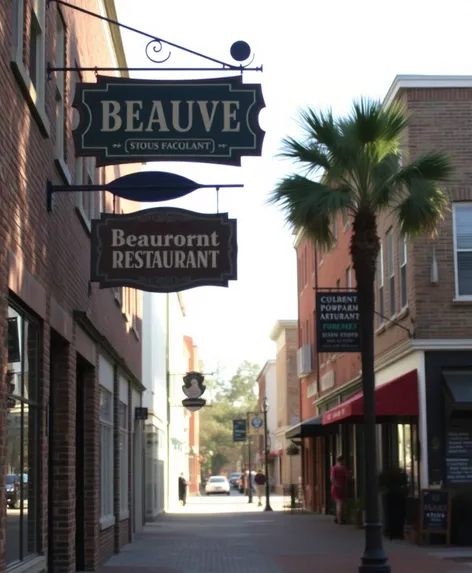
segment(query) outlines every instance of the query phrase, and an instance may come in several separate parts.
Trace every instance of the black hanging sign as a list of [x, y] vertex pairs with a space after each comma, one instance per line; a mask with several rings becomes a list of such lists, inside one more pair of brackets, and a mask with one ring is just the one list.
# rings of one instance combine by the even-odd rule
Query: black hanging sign
[[101, 288], [126, 286], [152, 292], [175, 292], [200, 286], [228, 286], [228, 281], [237, 279], [237, 252], [236, 219], [228, 219], [228, 214], [202, 214], [176, 208], [161, 207], [122, 215], [102, 213], [100, 220], [92, 220], [91, 239], [91, 280], [99, 282]]
[[243, 83], [242, 75], [226, 78], [183, 80], [154, 80], [99, 76], [96, 83], [81, 83], [77, 85], [73, 106], [79, 111], [80, 121], [74, 133], [76, 156], [96, 156], [98, 166], [104, 165], [156, 161], [185, 161], [241, 165], [241, 156], [261, 156], [264, 133], [260, 127], [258, 119], [260, 110], [265, 106], [260, 84]]
[[233, 442], [245, 442], [247, 438], [247, 427], [245, 419], [238, 419], [233, 421]]
[[356, 291], [330, 292], [326, 291], [322, 292], [318, 291], [316, 294], [317, 346], [318, 352], [360, 352], [360, 331], [358, 301], [358, 296]]
[[135, 410], [135, 420], [147, 420], [148, 418], [148, 408], [144, 407], [136, 407]]

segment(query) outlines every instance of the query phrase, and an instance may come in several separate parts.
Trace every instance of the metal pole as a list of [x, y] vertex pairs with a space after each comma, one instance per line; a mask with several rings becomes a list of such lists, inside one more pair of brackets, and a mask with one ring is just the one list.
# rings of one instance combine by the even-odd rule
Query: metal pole
[[267, 400], [265, 397], [264, 402], [264, 435], [265, 455], [264, 459], [265, 463], [265, 474], [266, 480], [265, 485], [266, 499], [266, 503], [264, 511], [272, 511], [270, 504], [270, 489], [268, 467], [268, 434], [267, 419], [267, 415], [268, 407]]
[[250, 421], [250, 415], [251, 414], [247, 413], [247, 417], [248, 439], [248, 467], [249, 465], [248, 472], [248, 503], [253, 503], [252, 488], [252, 478], [251, 467], [252, 463], [251, 452], [251, 437], [249, 433], [250, 429], [249, 423]]

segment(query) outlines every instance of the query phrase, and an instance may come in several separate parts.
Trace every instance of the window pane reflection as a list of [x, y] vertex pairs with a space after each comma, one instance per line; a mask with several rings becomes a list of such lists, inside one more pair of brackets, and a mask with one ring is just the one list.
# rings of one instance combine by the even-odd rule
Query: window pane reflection
[[39, 466], [39, 410], [37, 401], [39, 396], [39, 378], [38, 373], [39, 351], [39, 327], [10, 307], [8, 313], [8, 383], [7, 450], [7, 472], [5, 488], [7, 501], [6, 538], [6, 559], [8, 564], [23, 560], [29, 555], [37, 553], [37, 514]]

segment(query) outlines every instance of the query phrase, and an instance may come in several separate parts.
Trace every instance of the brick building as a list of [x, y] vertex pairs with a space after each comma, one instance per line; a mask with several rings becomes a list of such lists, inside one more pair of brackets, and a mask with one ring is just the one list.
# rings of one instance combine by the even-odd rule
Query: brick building
[[[411, 495], [417, 497], [421, 488], [441, 486], [471, 494], [472, 484], [471, 418], [472, 334], [472, 277], [470, 264], [472, 248], [472, 217], [471, 156], [472, 77], [397, 76], [384, 102], [400, 99], [413, 117], [402, 143], [403, 156], [412, 159], [427, 151], [445, 150], [450, 156], [456, 171], [447, 189], [451, 205], [436, 239], [424, 237], [408, 241], [401, 239], [396, 223], [386, 216], [380, 220], [378, 229], [382, 244], [376, 282], [376, 333], [375, 337], [379, 470], [394, 465], [401, 465], [409, 475]], [[312, 246], [298, 237], [295, 242], [298, 259], [299, 293], [299, 351], [307, 356], [299, 371], [301, 394], [302, 423], [292, 428], [287, 434], [304, 438], [303, 467], [306, 496], [310, 507], [317, 511], [325, 511], [329, 505], [327, 472], [337, 453], [343, 452], [354, 474], [352, 497], [363, 492], [362, 416], [363, 412], [359, 354], [317, 355], [315, 349], [315, 303], [313, 287], [355, 287], [348, 252], [350, 222], [338, 220], [335, 224], [338, 236], [337, 246], [328, 253], [315, 253]]]
[[276, 415], [275, 446], [271, 448], [278, 453], [274, 470], [276, 480], [275, 488], [278, 493], [283, 493], [283, 486], [293, 483], [298, 483], [298, 479], [301, 475], [300, 456], [287, 456], [286, 449], [290, 443], [285, 436], [286, 431], [300, 419], [300, 389], [297, 374], [297, 351], [298, 343], [297, 320], [278, 320], [270, 332], [270, 338], [275, 342], [276, 348], [275, 366], [276, 370]]
[[[283, 453], [282, 449], [276, 449], [276, 437], [278, 413], [277, 401], [278, 393], [276, 372], [277, 374], [276, 360], [267, 360], [257, 377], [258, 391], [258, 411], [262, 413], [264, 410], [264, 399], [267, 398], [267, 434], [268, 442], [267, 446], [268, 460], [268, 471], [270, 483], [273, 486], [281, 483], [280, 466], [279, 458]], [[255, 465], [264, 468], [265, 458], [265, 451], [264, 435], [258, 436], [258, 452], [255, 457]]]
[[[101, 562], [131, 540], [134, 532], [141, 527], [142, 422], [134, 422], [134, 409], [141, 404], [141, 293], [130, 289], [99, 290], [97, 285], [90, 283], [90, 221], [104, 211], [126, 212], [137, 208], [106, 193], [62, 193], [55, 196], [53, 212], [46, 211], [46, 181], [64, 185], [109, 181], [139, 166], [96, 168], [94, 159], [75, 157], [72, 139], [73, 116], [71, 105], [77, 81], [94, 81], [94, 73], [46, 73], [48, 66], [94, 66], [127, 67], [118, 30], [98, 19], [45, 0], [0, 0], [0, 60], [3, 64], [0, 70], [0, 195], [2, 207], [0, 266], [0, 428], [0, 572], [20, 564], [21, 570], [66, 572], [96, 569]], [[113, 0], [78, 0], [74, 4], [114, 18]]]

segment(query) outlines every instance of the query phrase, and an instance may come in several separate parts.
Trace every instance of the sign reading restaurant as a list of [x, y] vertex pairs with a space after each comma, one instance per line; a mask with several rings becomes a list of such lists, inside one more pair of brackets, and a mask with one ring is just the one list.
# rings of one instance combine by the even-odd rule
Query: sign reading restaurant
[[202, 214], [176, 208], [160, 207], [122, 215], [103, 213], [100, 219], [92, 220], [91, 271], [91, 280], [99, 282], [101, 288], [126, 286], [152, 292], [175, 292], [199, 286], [228, 286], [228, 281], [237, 279], [237, 248], [236, 219], [228, 219], [228, 214]]
[[358, 300], [357, 292], [353, 291], [322, 292], [318, 291], [316, 295], [317, 341], [317, 348], [318, 352], [360, 352], [360, 334]]
[[80, 122], [74, 133], [76, 155], [97, 157], [97, 166], [148, 161], [188, 161], [240, 165], [242, 156], [261, 156], [264, 133], [258, 124], [259, 111], [265, 106], [260, 84], [244, 84], [241, 76], [226, 78], [164, 81], [98, 76], [97, 83], [81, 83], [77, 85], [73, 106], [79, 111]]

